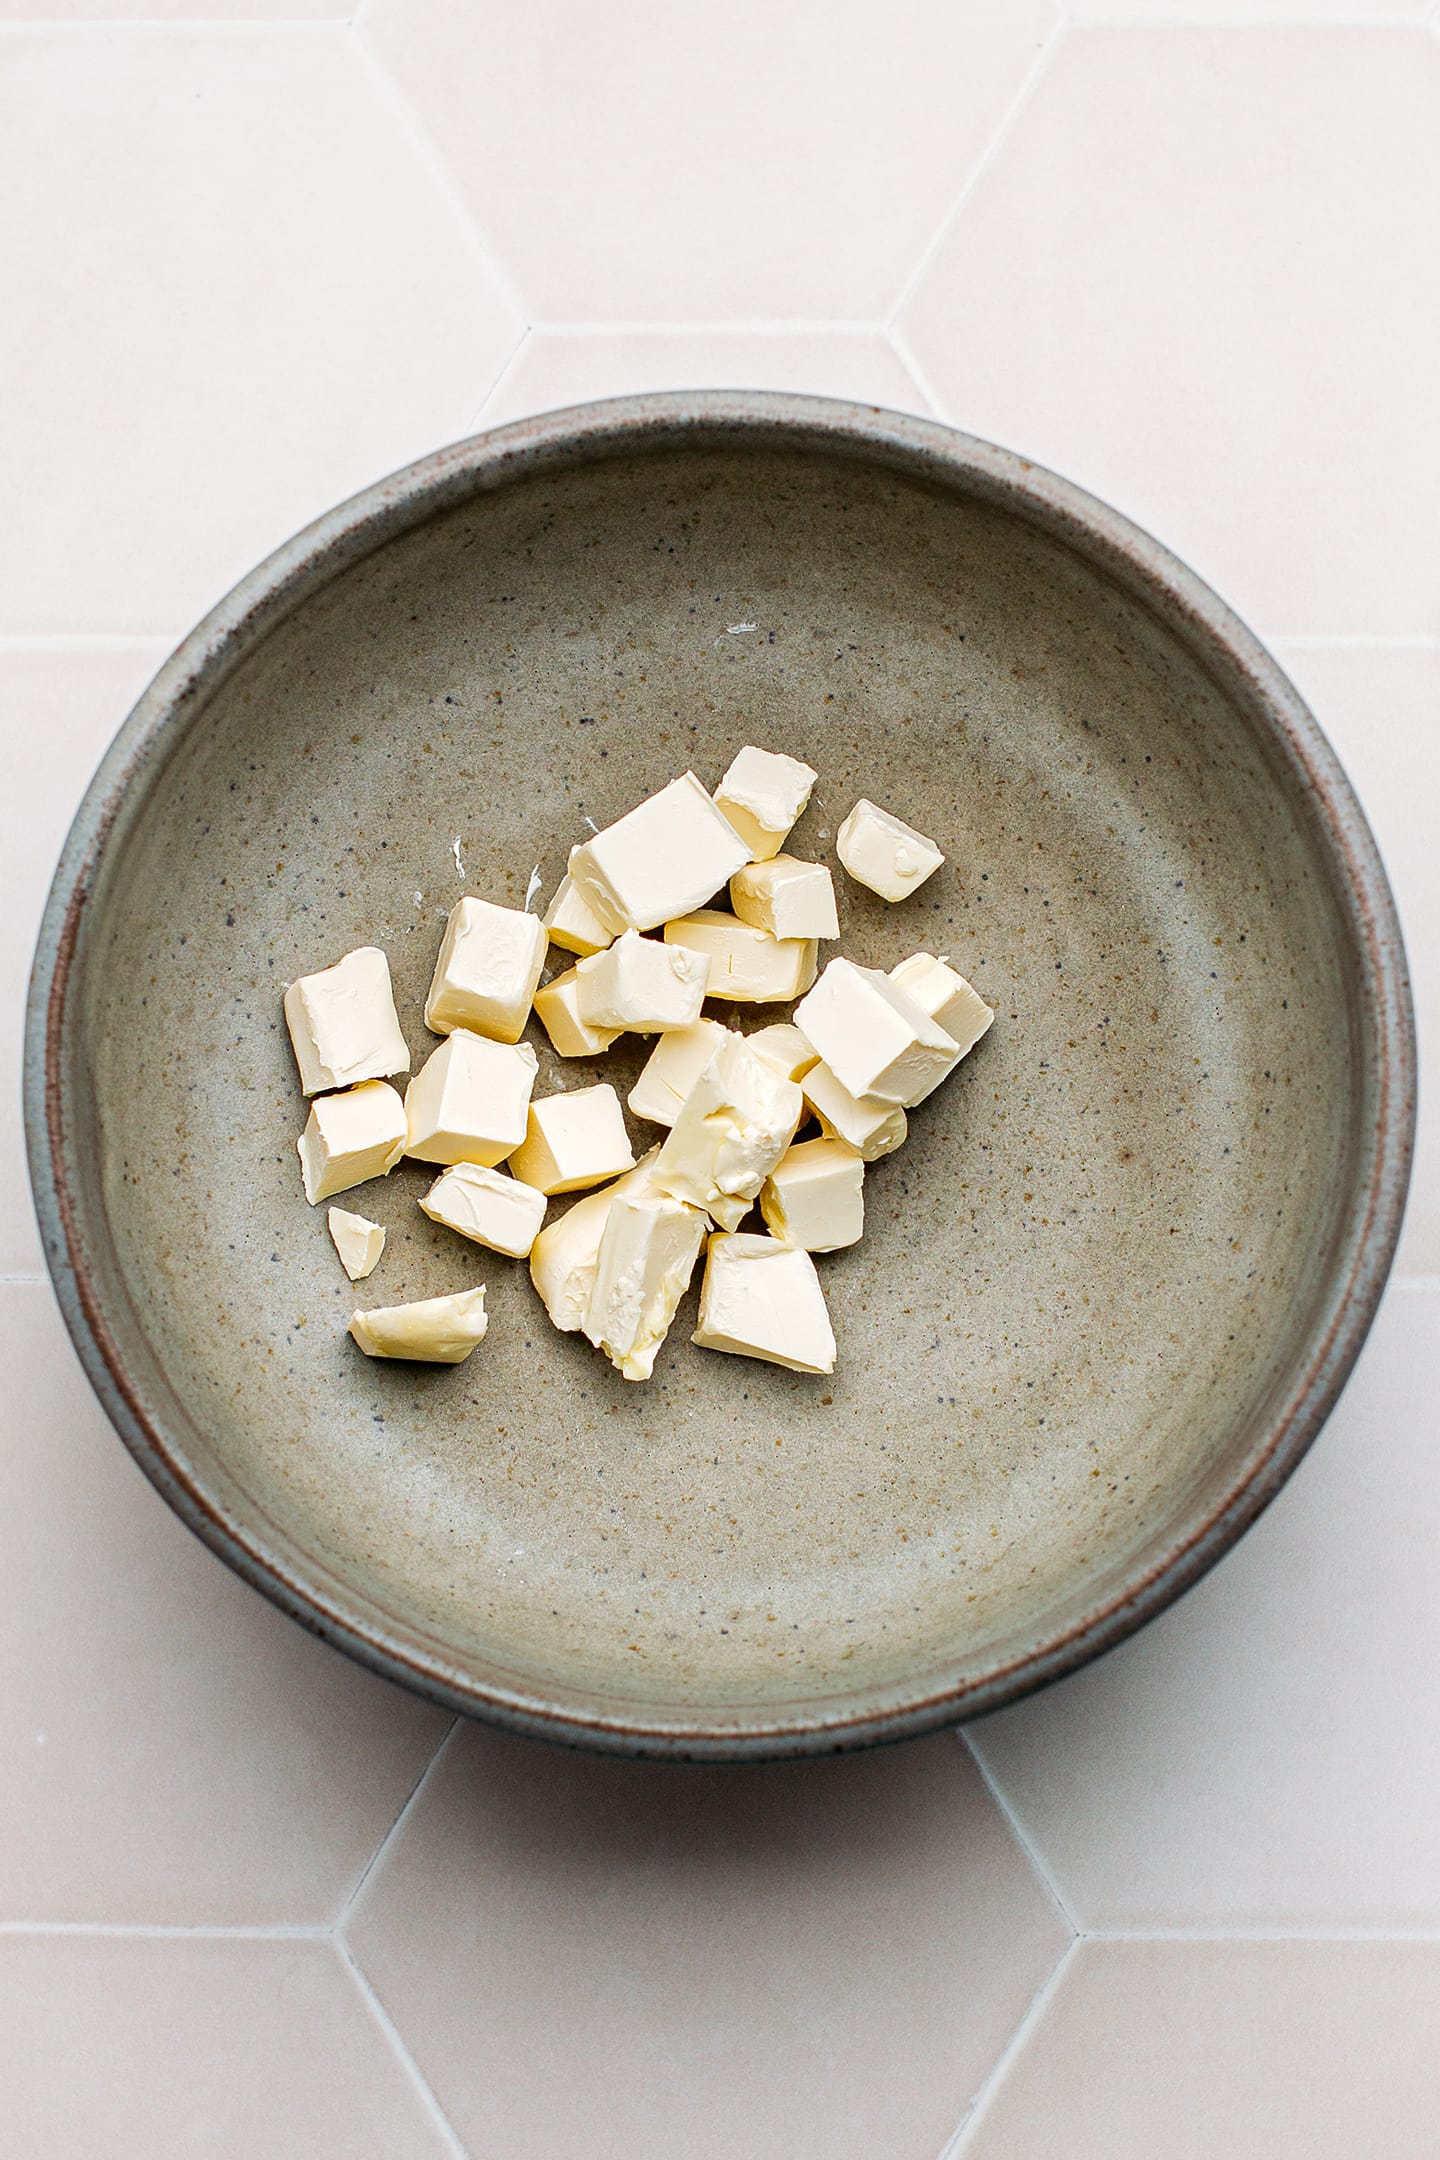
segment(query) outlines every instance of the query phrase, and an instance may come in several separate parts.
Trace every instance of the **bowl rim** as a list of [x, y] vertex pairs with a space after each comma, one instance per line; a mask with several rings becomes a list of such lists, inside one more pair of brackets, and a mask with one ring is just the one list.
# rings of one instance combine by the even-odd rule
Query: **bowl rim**
[[[997, 1709], [1089, 1662], [1170, 1605], [1228, 1551], [1285, 1483], [1331, 1412], [1371, 1325], [1398, 1243], [1413, 1152], [1417, 1085], [1415, 1029], [1401, 927], [1375, 842], [1348, 778], [1298, 692], [1259, 640], [1199, 577], [1150, 535], [1096, 497], [1028, 458], [937, 422], [858, 403], [777, 392], [667, 391], [567, 407], [478, 434], [431, 453], [343, 502], [285, 542], [223, 597], [167, 659], [118, 732], [75, 814], [48, 897], [32, 969], [26, 1021], [24, 1095], [30, 1173], [45, 1255], [64, 1319], [93, 1390], [140, 1467], [189, 1528], [282, 1610], [369, 1668], [450, 1709], [527, 1734], [628, 1755], [727, 1760], [830, 1753], [906, 1738]], [[67, 1000], [94, 878], [123, 804], [145, 789], [225, 674], [295, 607], [371, 552], [469, 497], [553, 470], [644, 452], [726, 447], [817, 452], [888, 468], [985, 501], [1074, 549], [1152, 608], [1249, 701], [1306, 794], [1359, 970], [1357, 997], [1371, 1028], [1357, 1048], [1377, 1109], [1333, 1262], [1258, 1443], [1205, 1514], [1178, 1529], [1162, 1554], [1025, 1652], [968, 1679], [869, 1687], [779, 1712], [700, 1708], [681, 1716], [584, 1709], [421, 1652], [378, 1623], [368, 1602], [283, 1557], [258, 1521], [244, 1521], [194, 1472], [135, 1382], [88, 1257], [86, 1211], [68, 1173], [63, 1108]]]

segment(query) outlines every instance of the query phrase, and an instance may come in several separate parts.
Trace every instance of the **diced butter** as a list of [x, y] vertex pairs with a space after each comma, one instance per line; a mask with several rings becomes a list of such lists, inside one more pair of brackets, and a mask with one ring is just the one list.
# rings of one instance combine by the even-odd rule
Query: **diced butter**
[[928, 838], [892, 814], [861, 797], [839, 828], [836, 845], [842, 864], [852, 877], [892, 904], [908, 897], [946, 860], [942, 852]]
[[462, 1163], [447, 1169], [418, 1203], [427, 1216], [483, 1247], [520, 1259], [529, 1254], [546, 1212], [546, 1196], [508, 1173], [469, 1163]]
[[789, 1023], [776, 1023], [744, 1037], [747, 1047], [770, 1062], [790, 1080], [800, 1082], [818, 1061], [818, 1055], [797, 1027]]
[[771, 1003], [789, 1000], [805, 992], [816, 979], [817, 949], [814, 938], [779, 939], [724, 912], [705, 909], [665, 922], [664, 937], [668, 947], [690, 951], [709, 960], [708, 997], [736, 1002]]
[[545, 957], [547, 935], [540, 919], [524, 911], [503, 907], [466, 895], [454, 906], [448, 919], [425, 1008], [425, 1025], [442, 1035], [460, 1027], [509, 1045], [519, 1041], [528, 1016]]
[[326, 1215], [329, 1233], [347, 1274], [352, 1281], [365, 1278], [373, 1271], [383, 1252], [386, 1236], [385, 1228], [362, 1216], [333, 1206]]
[[306, 1096], [410, 1071], [410, 1055], [399, 1027], [386, 955], [376, 947], [362, 947], [348, 954], [330, 968], [296, 979], [285, 991], [282, 1006]]
[[351, 1315], [350, 1334], [366, 1355], [378, 1358], [452, 1364], [463, 1362], [486, 1333], [485, 1285], [471, 1290]]
[[707, 956], [630, 931], [621, 934], [606, 950], [576, 964], [578, 1014], [586, 1026], [649, 1033], [692, 1027], [699, 1018], [710, 970]]
[[731, 905], [737, 918], [782, 940], [834, 938], [839, 934], [838, 914], [831, 872], [827, 866], [779, 854], [734, 873], [729, 886]]
[[636, 1166], [615, 1088], [605, 1083], [548, 1097], [530, 1103], [527, 1135], [510, 1160], [513, 1174], [546, 1196], [594, 1186]]
[[760, 1191], [759, 1204], [763, 1218], [775, 1238], [812, 1252], [831, 1252], [859, 1242], [864, 1229], [863, 1160], [857, 1151], [838, 1139], [825, 1137], [792, 1144]]
[[594, 1278], [600, 1242], [610, 1206], [618, 1196], [634, 1190], [645, 1181], [658, 1151], [652, 1149], [628, 1174], [600, 1190], [587, 1193], [566, 1211], [540, 1231], [528, 1256], [532, 1281], [556, 1329], [571, 1333], [581, 1328]]
[[774, 857], [806, 807], [817, 775], [814, 769], [798, 759], [747, 745], [738, 752], [716, 791], [715, 802], [745, 842], [754, 860]]
[[805, 1074], [801, 1083], [805, 1099], [819, 1120], [824, 1135], [846, 1142], [868, 1163], [895, 1151], [904, 1143], [909, 1129], [905, 1109], [871, 1098], [857, 1098], [844, 1087], [822, 1060]]
[[399, 1093], [382, 1080], [372, 1080], [340, 1093], [318, 1096], [312, 1103], [307, 1124], [297, 1143], [306, 1198], [313, 1205], [392, 1170], [405, 1151], [407, 1118]]
[[405, 1153], [420, 1160], [448, 1164], [466, 1161], [490, 1167], [505, 1159], [525, 1138], [529, 1103], [538, 1065], [530, 1044], [504, 1044], [458, 1027], [433, 1053], [406, 1089], [405, 1106], [409, 1127]]
[[627, 1380], [640, 1381], [650, 1378], [654, 1361], [689, 1282], [710, 1222], [701, 1210], [655, 1189], [648, 1181], [631, 1192], [617, 1195], [609, 1207], [599, 1244], [594, 1275], [582, 1325], [587, 1338], [604, 1352]]
[[579, 980], [577, 968], [571, 968], [556, 976], [536, 992], [533, 1009], [544, 1026], [556, 1053], [566, 1057], [597, 1055], [608, 1049], [618, 1037], [620, 1029], [591, 1027], [580, 1015], [578, 996]]
[[550, 942], [581, 957], [586, 957], [602, 950], [611, 940], [612, 934], [593, 912], [577, 888], [567, 869], [542, 923]]
[[817, 1270], [808, 1252], [765, 1236], [738, 1233], [713, 1235], [709, 1240], [698, 1324], [691, 1340], [700, 1347], [756, 1358], [805, 1373], [828, 1374], [835, 1368], [836, 1344]]
[[962, 1057], [968, 1053], [992, 1025], [995, 1014], [969, 983], [942, 958], [920, 951], [890, 969], [890, 978], [955, 1041]]
[[722, 1043], [695, 1084], [657, 1156], [651, 1178], [660, 1189], [705, 1210], [727, 1229], [736, 1228], [795, 1133], [804, 1106], [800, 1089], [738, 1038]]
[[869, 1096], [908, 1107], [923, 1099], [952, 1070], [960, 1055], [956, 1042], [884, 974], [838, 957], [830, 961], [817, 984], [795, 1009], [795, 1023], [843, 1085], [855, 1096]]
[[649, 930], [708, 901], [749, 858], [749, 849], [693, 774], [688, 772], [571, 852], [569, 873], [584, 901], [614, 936], [628, 928]]
[[689, 1028], [662, 1033], [626, 1100], [634, 1115], [672, 1127], [682, 1105], [718, 1046], [732, 1035], [721, 1023], [704, 1017]]

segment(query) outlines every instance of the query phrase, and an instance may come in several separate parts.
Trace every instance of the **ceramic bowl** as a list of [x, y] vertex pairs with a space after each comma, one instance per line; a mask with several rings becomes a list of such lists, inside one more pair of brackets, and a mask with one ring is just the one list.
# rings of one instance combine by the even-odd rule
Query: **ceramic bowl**
[[[76, 818], [43, 924], [29, 1027], [29, 1116], [34, 1178], [52, 1272], [77, 1349], [121, 1436], [182, 1518], [248, 1580], [337, 1646], [440, 1702], [529, 1732], [621, 1750], [721, 1758], [827, 1750], [915, 1732], [997, 1706], [1110, 1646], [1198, 1578], [1274, 1494], [1326, 1417], [1369, 1325], [1398, 1234], [1413, 1126], [1414, 1054], [1402, 946], [1371, 836], [1334, 758], [1292, 687], [1236, 618], [1174, 558], [1111, 510], [1027, 461], [924, 421], [824, 400], [700, 394], [649, 397], [552, 414], [443, 450], [324, 517], [244, 581], [178, 649], [122, 729]], [[300, 1187], [294, 1141], [304, 1113], [280, 1016], [283, 984], [365, 941], [386, 947], [413, 1053], [443, 916], [465, 886], [519, 907], [536, 865], [548, 896], [573, 842], [689, 767], [710, 785], [749, 740], [805, 756], [821, 774], [794, 848], [832, 858], [836, 825], [864, 793], [937, 838], [946, 866], [899, 908], [840, 876], [843, 951], [882, 968], [919, 947], [950, 955], [999, 1015], [960, 1073], [913, 1116], [909, 1145], [868, 1172], [865, 1241], [821, 1262], [840, 1356], [830, 1380], [693, 1348], [693, 1292], [647, 1386], [627, 1383], [579, 1338], [552, 1330], [521, 1265], [462, 1244], [416, 1208], [431, 1173], [414, 1164], [351, 1197], [390, 1232], [379, 1273], [353, 1291]], [[489, 1285], [489, 1337], [456, 1369], [372, 1364], [346, 1336], [349, 1311], [476, 1283]], [[540, 1040], [541, 1092], [638, 1069], [624, 1042], [595, 1065], [558, 1064]]]

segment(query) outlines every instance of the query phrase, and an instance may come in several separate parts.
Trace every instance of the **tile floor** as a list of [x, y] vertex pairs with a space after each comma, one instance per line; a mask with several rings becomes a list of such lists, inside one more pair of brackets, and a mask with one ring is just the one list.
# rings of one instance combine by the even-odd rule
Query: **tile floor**
[[970, 1731], [853, 1761], [728, 1774], [566, 1757], [465, 1728], [370, 1679], [282, 1621], [182, 1533], [121, 1453], [77, 1373], [41, 1275], [14, 1109], [20, 996], [49, 866], [92, 762], [168, 645], [225, 586], [300, 522], [396, 463], [478, 424], [616, 390], [699, 383], [809, 388], [937, 414], [1038, 456], [1109, 496], [1188, 555], [1269, 637], [1329, 728], [1371, 811], [1409, 929], [1424, 1052], [1439, 1054], [1440, 481], [1440, 11], [1419, 0], [739, 0], [729, 10], [528, 0], [144, 0], [0, 0], [0, 1059], [0, 1339], [11, 1407], [0, 1435], [0, 2149], [20, 2160], [566, 2159], [1007, 2160], [1427, 2160], [1440, 2149], [1440, 1450], [1440, 1118], [1428, 1113], [1398, 1276], [1344, 1403], [1300, 1474], [1250, 1538], [1182, 1606], [1095, 1669]]

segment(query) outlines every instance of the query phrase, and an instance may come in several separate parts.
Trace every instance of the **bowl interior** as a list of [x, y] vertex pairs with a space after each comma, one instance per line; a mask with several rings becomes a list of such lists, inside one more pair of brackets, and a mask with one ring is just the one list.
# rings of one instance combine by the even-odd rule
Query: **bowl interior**
[[[1020, 1660], [1162, 1556], [1231, 1482], [1306, 1327], [1340, 1228], [1355, 1118], [1346, 947], [1325, 849], [1243, 702], [1211, 677], [1185, 638], [1066, 544], [975, 498], [844, 457], [730, 448], [614, 456], [474, 494], [340, 573], [258, 643], [155, 772], [98, 882], [71, 1041], [82, 1041], [91, 1214], [107, 1226], [102, 1288], [142, 1395], [191, 1479], [256, 1542], [433, 1676], [648, 1730], [781, 1728], [924, 1694]], [[390, 1230], [381, 1270], [353, 1292], [300, 1188], [294, 1141], [304, 1114], [280, 1017], [282, 985], [363, 941], [386, 947], [416, 1064], [430, 1047], [420, 1010], [446, 909], [467, 888], [521, 906], [536, 864], [549, 897], [570, 844], [688, 766], [710, 785], [747, 740], [804, 755], [821, 774], [794, 848], [832, 859], [835, 826], [863, 792], [932, 833], [949, 860], [911, 903], [892, 909], [838, 874], [845, 953], [882, 967], [921, 947], [949, 955], [999, 1010], [991, 1036], [913, 1120], [909, 1146], [869, 1171], [864, 1243], [820, 1263], [841, 1349], [833, 1381], [694, 1350], [692, 1293], [647, 1386], [628, 1385], [581, 1340], [552, 1330], [520, 1265], [466, 1246], [417, 1211], [430, 1172], [412, 1165], [348, 1198]], [[456, 1370], [370, 1364], [343, 1332], [350, 1310], [483, 1282], [493, 1318], [483, 1348]], [[610, 1077], [623, 1094], [641, 1060], [625, 1041], [597, 1062], [556, 1061], [534, 1025], [543, 1092]]]

